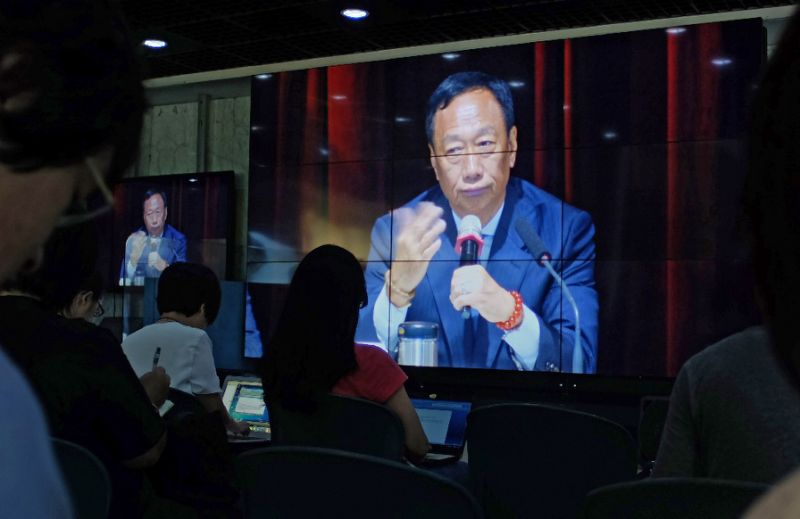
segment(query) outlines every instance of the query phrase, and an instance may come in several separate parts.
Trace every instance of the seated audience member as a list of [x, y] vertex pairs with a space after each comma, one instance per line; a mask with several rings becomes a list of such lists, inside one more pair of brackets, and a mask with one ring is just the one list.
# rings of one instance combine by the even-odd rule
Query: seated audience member
[[404, 386], [407, 376], [385, 351], [377, 347], [355, 343], [354, 338], [360, 310], [365, 304], [367, 295], [362, 269], [354, 256], [343, 248], [332, 245], [324, 245], [310, 252], [301, 262], [291, 281], [286, 302], [272, 338], [266, 346], [262, 367], [262, 378], [266, 395], [277, 400], [284, 408], [292, 410], [313, 410], [315, 398], [328, 393], [363, 398], [384, 404], [398, 415], [404, 427], [407, 452], [411, 460], [423, 457], [429, 448], [427, 439]]
[[679, 372], [673, 389], [667, 418], [652, 477], [698, 477], [772, 483], [800, 465], [800, 407], [797, 403], [798, 393], [786, 379], [771, 349], [769, 332], [761, 327], [753, 327], [729, 337], [707, 348], [689, 359]]
[[[40, 248], [61, 216], [75, 217], [77, 213], [65, 214], [71, 202], [75, 208], [106, 179], [113, 179], [134, 161], [145, 105], [144, 92], [134, 47], [116, 10], [103, 0], [46, 1], [0, 2], [0, 251], [0, 284], [15, 275], [23, 264], [34, 264]], [[0, 354], [0, 417], [0, 509], [5, 517], [72, 517], [71, 505], [55, 461], [41, 406], [29, 385], [1, 347]]]
[[45, 249], [45, 262], [38, 272], [21, 275], [4, 285], [0, 300], [0, 339], [11, 356], [23, 370], [43, 402], [53, 435], [86, 447], [100, 459], [108, 470], [112, 485], [112, 500], [110, 513], [111, 517], [139, 517], [158, 508], [160, 500], [153, 496], [142, 469], [153, 465], [159, 460], [166, 443], [166, 428], [155, 407], [165, 400], [170, 380], [162, 368], [151, 369], [138, 380], [123, 354], [118, 342], [109, 331], [95, 326], [83, 319], [68, 319], [56, 313], [56, 309], [77, 317], [89, 316], [96, 311], [100, 290], [95, 283], [98, 277], [93, 270], [96, 249], [89, 246], [92, 240], [82, 228], [72, 227], [55, 232]]
[[64, 284], [60, 284], [52, 289], [47, 300], [48, 305], [60, 315], [68, 319], [79, 319], [96, 325], [105, 313], [102, 301], [104, 286], [102, 276], [96, 271], [79, 281], [79, 286], [75, 289], [69, 290]]
[[[745, 214], [752, 239], [758, 298], [770, 333], [773, 350], [794, 388], [800, 388], [800, 346], [797, 333], [797, 324], [800, 313], [800, 219], [800, 83], [800, 13], [796, 13], [787, 25], [762, 79], [753, 109], [749, 151], [749, 168], [744, 191]], [[745, 516], [749, 519], [776, 519], [800, 517], [800, 470], [795, 470], [753, 506]], [[800, 395], [783, 409], [780, 413], [795, 413], [800, 406]], [[787, 422], [786, 427], [795, 426]]]
[[[220, 384], [213, 359], [211, 339], [204, 330], [214, 322], [219, 310], [221, 299], [221, 289], [216, 275], [206, 266], [192, 263], [176, 262], [165, 269], [158, 282], [157, 306], [160, 313], [160, 319], [126, 337], [123, 341], [123, 350], [135, 372], [140, 375], [150, 371], [156, 362], [165, 369], [171, 380], [171, 387], [195, 395], [209, 412], [219, 412], [223, 418], [227, 430], [236, 434], [248, 434], [249, 424], [231, 419], [222, 401]], [[160, 355], [156, 357], [156, 349], [160, 347]]]

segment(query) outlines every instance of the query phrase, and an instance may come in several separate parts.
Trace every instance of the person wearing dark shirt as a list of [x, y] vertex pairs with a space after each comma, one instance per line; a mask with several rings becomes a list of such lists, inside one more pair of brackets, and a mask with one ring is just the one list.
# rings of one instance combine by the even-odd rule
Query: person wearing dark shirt
[[726, 338], [696, 354], [683, 365], [676, 379], [652, 477], [698, 477], [757, 482], [771, 484], [800, 465], [800, 406], [792, 405], [800, 395], [786, 379], [771, 349], [769, 333], [762, 327], [753, 327]]
[[140, 516], [144, 510], [139, 498], [142, 492], [143, 473], [138, 469], [153, 465], [158, 459], [166, 443], [165, 426], [144, 388], [131, 369], [119, 346], [110, 332], [82, 321], [66, 319], [51, 312], [41, 301], [27, 295], [4, 295], [0, 300], [0, 315], [4, 316], [0, 329], [0, 339], [9, 354], [30, 380], [44, 406], [53, 435], [86, 447], [101, 460], [109, 472], [112, 484], [111, 517]]
[[[108, 470], [112, 484], [111, 517], [140, 517], [155, 501], [144, 484], [144, 468], [154, 465], [159, 459], [166, 443], [166, 428], [156, 408], [164, 402], [169, 386], [169, 376], [158, 366], [139, 380], [130, 367], [117, 340], [108, 330], [94, 326], [85, 319], [90, 310], [94, 313], [102, 291], [95, 272], [96, 242], [90, 226], [84, 225], [58, 230], [45, 247], [45, 262], [36, 273], [19, 275], [12, 281], [5, 283], [0, 294], [0, 341], [31, 382], [44, 406], [53, 435], [86, 447], [100, 459]], [[58, 313], [73, 315], [80, 318], [69, 319]]]

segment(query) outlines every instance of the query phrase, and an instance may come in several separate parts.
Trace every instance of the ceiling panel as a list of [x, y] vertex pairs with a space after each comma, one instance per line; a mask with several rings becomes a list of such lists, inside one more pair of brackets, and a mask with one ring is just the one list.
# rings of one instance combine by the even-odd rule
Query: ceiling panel
[[343, 0], [164, 0], [119, 0], [137, 40], [150, 36], [166, 39], [170, 46], [158, 51], [143, 49], [148, 77], [159, 77], [251, 65], [266, 64], [428, 44], [627, 22], [776, 6], [793, 5], [796, 1], [768, 0], [494, 0], [353, 0], [352, 3], [366, 4], [372, 15], [359, 23], [347, 21], [337, 14], [344, 4]]

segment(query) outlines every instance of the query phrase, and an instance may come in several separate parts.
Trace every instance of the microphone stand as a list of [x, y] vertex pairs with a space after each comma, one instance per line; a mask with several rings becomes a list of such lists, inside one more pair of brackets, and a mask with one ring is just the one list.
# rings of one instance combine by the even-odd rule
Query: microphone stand
[[579, 311], [576, 303], [568, 287], [563, 281], [561, 277], [553, 268], [550, 261], [543, 258], [540, 262], [557, 282], [561, 288], [563, 293], [572, 307], [574, 313], [575, 323], [575, 336], [572, 363], [572, 373], [583, 373], [583, 352], [580, 343], [581, 343], [580, 320]]

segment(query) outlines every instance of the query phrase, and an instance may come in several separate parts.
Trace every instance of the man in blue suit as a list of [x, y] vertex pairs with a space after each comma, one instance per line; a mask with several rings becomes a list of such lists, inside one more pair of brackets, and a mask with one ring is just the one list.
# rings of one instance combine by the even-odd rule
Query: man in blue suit
[[[551, 371], [572, 371], [575, 317], [561, 290], [545, 269], [538, 265], [514, 228], [518, 218], [530, 222], [554, 258], [554, 266], [569, 287], [580, 311], [583, 365], [576, 370], [591, 373], [596, 369], [598, 305], [594, 279], [594, 228], [590, 216], [525, 181], [509, 176], [516, 159], [517, 137], [511, 93], [505, 81], [479, 72], [460, 72], [445, 79], [429, 98], [426, 126], [431, 161], [438, 183], [399, 209], [378, 219], [372, 230], [369, 262], [365, 273], [369, 300], [360, 317], [357, 341], [379, 341], [391, 352], [397, 345], [397, 325], [405, 321], [427, 321], [439, 323], [438, 366]], [[480, 218], [484, 246], [477, 265], [460, 266], [455, 246], [457, 230], [467, 214]], [[471, 307], [469, 319], [462, 318], [462, 308]]]
[[120, 285], [143, 285], [145, 277], [158, 278], [166, 267], [176, 262], [186, 262], [186, 236], [166, 222], [168, 214], [167, 197], [165, 192], [151, 189], [144, 194], [143, 209], [143, 217], [144, 225], [131, 234], [126, 241], [126, 250], [120, 274]]

